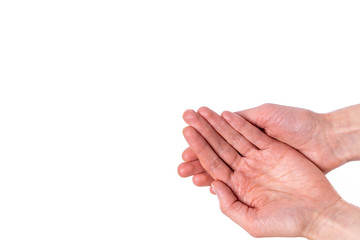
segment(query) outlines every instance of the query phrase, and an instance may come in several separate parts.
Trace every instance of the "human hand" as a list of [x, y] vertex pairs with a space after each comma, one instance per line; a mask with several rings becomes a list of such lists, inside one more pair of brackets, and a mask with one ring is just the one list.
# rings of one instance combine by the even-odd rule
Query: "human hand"
[[184, 129], [184, 135], [190, 147], [198, 158], [201, 164], [210, 176], [216, 180], [212, 184], [219, 198], [221, 210], [229, 217], [255, 237], [275, 236], [300, 236], [307, 237], [311, 233], [316, 221], [323, 213], [328, 212], [342, 200], [321, 171], [302, 154], [285, 144], [271, 138], [241, 117], [229, 112], [224, 112], [221, 117], [209, 109], [201, 108], [199, 114], [191, 110], [184, 112], [184, 120], [191, 126]]
[[237, 112], [237, 114], [241, 116], [260, 128], [264, 129], [266, 134], [280, 141], [285, 143], [298, 150], [316, 165], [325, 173], [326, 173], [346, 163], [346, 159], [343, 156], [343, 149], [339, 146], [339, 142], [333, 128], [333, 120], [329, 114], [321, 114], [305, 109], [272, 104], [263, 104], [261, 106], [246, 110]]
[[[341, 146], [340, 143], [351, 142], [347, 145], [357, 145], [344, 137], [354, 141], [359, 134], [350, 135], [348, 131], [341, 131], [348, 133], [341, 139], [337, 136], [333, 118], [340, 118], [333, 114], [320, 114], [304, 109], [271, 104], [265, 104], [258, 107], [242, 111], [236, 113], [258, 127], [263, 129], [266, 134], [297, 149], [316, 165], [325, 173], [347, 162], [352, 157], [346, 157], [346, 151], [355, 147], [352, 146]], [[181, 177], [193, 176], [194, 183], [198, 186], [209, 186], [213, 180], [206, 172], [199, 163], [197, 156], [189, 147], [183, 153], [182, 157], [185, 162], [179, 165], [178, 171]], [[350, 112], [359, 112], [358, 108], [352, 107]], [[343, 110], [340, 115], [346, 115]]]

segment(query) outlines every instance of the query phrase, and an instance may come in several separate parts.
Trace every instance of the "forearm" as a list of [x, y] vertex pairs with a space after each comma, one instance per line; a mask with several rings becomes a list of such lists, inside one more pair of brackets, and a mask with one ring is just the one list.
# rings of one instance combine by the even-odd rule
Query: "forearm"
[[338, 110], [324, 115], [329, 123], [329, 128], [328, 135], [329, 143], [335, 154], [342, 163], [355, 160], [360, 160], [360, 104]]
[[357, 207], [348, 203], [341, 199], [337, 204], [328, 209], [319, 215], [315, 217], [315, 221], [310, 227], [308, 232], [305, 237], [311, 240], [339, 240], [337, 239], [346, 240], [358, 240], [360, 235], [360, 208]]

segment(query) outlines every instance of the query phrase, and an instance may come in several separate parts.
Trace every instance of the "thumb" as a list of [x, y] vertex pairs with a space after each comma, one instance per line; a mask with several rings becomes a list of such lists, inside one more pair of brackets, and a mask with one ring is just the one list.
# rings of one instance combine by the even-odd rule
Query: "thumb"
[[246, 205], [239, 201], [230, 188], [224, 183], [218, 180], [215, 180], [211, 185], [214, 191], [218, 198], [221, 211], [227, 216], [235, 222], [244, 228], [247, 221], [246, 220], [247, 216], [252, 209], [250, 208]]
[[280, 107], [279, 105], [271, 104], [264, 104], [257, 107], [235, 112], [238, 115], [244, 118], [251, 123], [256, 126], [262, 128], [266, 128], [270, 119], [273, 115], [274, 108], [275, 109]]

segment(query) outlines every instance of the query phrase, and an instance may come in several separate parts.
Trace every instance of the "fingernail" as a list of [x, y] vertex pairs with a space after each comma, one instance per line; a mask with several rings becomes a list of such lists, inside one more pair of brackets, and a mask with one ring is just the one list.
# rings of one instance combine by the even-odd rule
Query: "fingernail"
[[215, 195], [217, 195], [216, 192], [215, 188], [213, 184], [211, 184], [212, 190], [214, 191]]

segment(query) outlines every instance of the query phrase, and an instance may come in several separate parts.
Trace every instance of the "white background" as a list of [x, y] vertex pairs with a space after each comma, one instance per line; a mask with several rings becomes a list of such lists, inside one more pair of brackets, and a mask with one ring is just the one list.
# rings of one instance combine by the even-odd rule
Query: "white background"
[[[191, 179], [180, 179], [176, 171], [186, 144], [181, 132], [185, 125], [181, 117], [184, 110], [205, 105], [218, 111], [229, 110], [235, 111], [269, 102], [307, 108], [320, 112], [326, 112], [359, 102], [360, 56], [360, 3], [356, 1], [234, 1], [159, 0], [81, 1], [77, 0], [47, 1], [5, 1], [0, 1], [0, 239], [253, 239], [250, 235], [220, 213], [216, 197], [210, 194], [207, 188], [198, 188], [192, 185]], [[353, 162], [327, 175], [338, 191], [348, 201], [360, 206], [360, 162]]]

